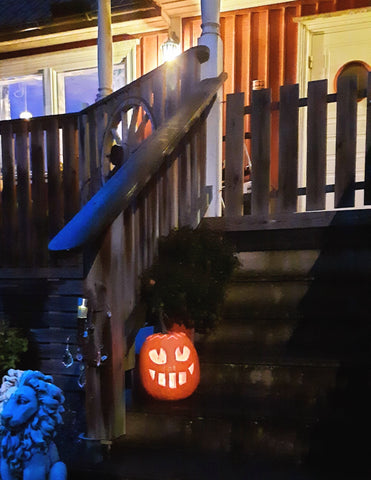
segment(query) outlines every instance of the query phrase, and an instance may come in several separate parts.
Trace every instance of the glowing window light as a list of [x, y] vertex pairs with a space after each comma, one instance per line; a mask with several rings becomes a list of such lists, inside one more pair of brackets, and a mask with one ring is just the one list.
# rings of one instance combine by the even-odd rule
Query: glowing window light
[[32, 119], [32, 113], [26, 110], [22, 112], [21, 112], [19, 116], [19, 118], [29, 120], [31, 117]]

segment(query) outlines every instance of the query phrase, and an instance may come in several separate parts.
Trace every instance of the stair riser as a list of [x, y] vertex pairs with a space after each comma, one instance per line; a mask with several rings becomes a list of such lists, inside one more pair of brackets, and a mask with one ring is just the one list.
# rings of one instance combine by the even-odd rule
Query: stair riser
[[293, 425], [289, 426], [275, 425], [264, 420], [246, 421], [229, 421], [225, 419], [209, 418], [196, 418], [189, 420], [181, 418], [153, 415], [134, 414], [130, 413], [127, 418], [127, 432], [125, 441], [129, 445], [151, 445], [155, 447], [161, 444], [165, 449], [167, 444], [184, 449], [195, 449], [207, 452], [234, 453], [251, 457], [279, 458], [281, 460], [299, 461], [308, 450], [307, 439], [309, 428], [305, 423], [298, 427]]
[[207, 364], [203, 363], [201, 366], [201, 381], [198, 390], [212, 393], [216, 395], [221, 394], [226, 391], [230, 394], [246, 395], [254, 397], [259, 396], [266, 397], [270, 395], [289, 398], [295, 394], [301, 397], [306, 397], [311, 401], [315, 397], [322, 392], [324, 388], [332, 388], [336, 383], [337, 367], [311, 367], [289, 366], [251, 365], [227, 365]]
[[277, 277], [292, 278], [296, 278], [300, 277], [305, 278], [313, 277], [332, 278], [342, 276], [346, 279], [350, 276], [357, 278], [363, 277], [368, 279], [371, 268], [371, 251], [365, 248], [349, 249], [332, 249], [328, 251], [312, 250], [274, 250], [264, 251], [242, 252], [238, 255], [241, 266], [235, 277], [246, 278], [272, 278]]
[[312, 282], [307, 281], [293, 281], [275, 282], [267, 281], [235, 283], [230, 286], [227, 292], [225, 304], [224, 315], [227, 319], [239, 319], [244, 318], [248, 321], [259, 319], [267, 319], [324, 318], [340, 318], [344, 319], [356, 316], [362, 318], [368, 318], [369, 312], [369, 306], [368, 297], [370, 289], [370, 283], [353, 281], [349, 282], [325, 281], [316, 281]]

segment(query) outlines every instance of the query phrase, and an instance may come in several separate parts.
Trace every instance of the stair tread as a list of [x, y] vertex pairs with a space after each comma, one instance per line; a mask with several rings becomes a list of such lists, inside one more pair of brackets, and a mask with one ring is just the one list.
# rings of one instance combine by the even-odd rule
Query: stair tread
[[[286, 480], [290, 479], [301, 480], [319, 480], [324, 478], [316, 472], [299, 465], [288, 465], [284, 462], [265, 462], [245, 457], [237, 457], [233, 455], [209, 454], [203, 452], [173, 448], [169, 447], [162, 449], [155, 446], [149, 447], [144, 445], [141, 449], [126, 447], [123, 454], [119, 438], [112, 448], [112, 452], [109, 458], [94, 465], [73, 465], [69, 471], [69, 480], [93, 480], [97, 479], [114, 480], [223, 480], [231, 478], [235, 480]], [[330, 479], [327, 475], [326, 480]]]

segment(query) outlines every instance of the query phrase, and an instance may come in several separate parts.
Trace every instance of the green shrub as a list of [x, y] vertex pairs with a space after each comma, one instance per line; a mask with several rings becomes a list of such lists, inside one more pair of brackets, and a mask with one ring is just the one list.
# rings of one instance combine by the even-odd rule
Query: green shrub
[[28, 347], [28, 340], [22, 335], [22, 331], [17, 328], [10, 327], [8, 321], [4, 319], [0, 319], [0, 373], [4, 373], [11, 368], [17, 368], [21, 357], [21, 354], [27, 351]]
[[152, 314], [161, 316], [166, 326], [172, 322], [183, 324], [188, 328], [194, 328], [198, 332], [205, 332], [213, 328], [221, 315], [227, 283], [231, 276], [234, 269], [238, 264], [234, 249], [221, 233], [202, 228], [194, 229], [185, 227], [178, 229], [174, 229], [165, 237], [159, 238], [158, 255], [153, 264], [144, 275], [142, 280], [142, 294]]

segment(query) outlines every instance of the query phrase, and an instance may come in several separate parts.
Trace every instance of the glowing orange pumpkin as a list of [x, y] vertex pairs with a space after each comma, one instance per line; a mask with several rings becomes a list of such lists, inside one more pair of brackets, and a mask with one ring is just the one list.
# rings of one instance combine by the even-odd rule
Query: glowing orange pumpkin
[[167, 334], [154, 334], [148, 337], [142, 346], [139, 357], [139, 370], [142, 383], [146, 391], [155, 398], [163, 400], [177, 400], [186, 398], [194, 392], [198, 385], [200, 377], [200, 372], [198, 356], [194, 345], [185, 333], [169, 333]]

